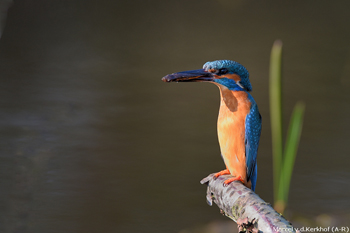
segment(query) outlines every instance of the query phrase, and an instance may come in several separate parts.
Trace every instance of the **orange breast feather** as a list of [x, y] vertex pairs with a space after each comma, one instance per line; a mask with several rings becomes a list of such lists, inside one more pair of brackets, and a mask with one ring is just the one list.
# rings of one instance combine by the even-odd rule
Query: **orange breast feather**
[[245, 120], [248, 113], [249, 113], [251, 104], [247, 97], [247, 93], [243, 91], [232, 91], [218, 83], [221, 95], [221, 102], [218, 120], [218, 135], [221, 152], [226, 166], [232, 175], [237, 177], [240, 176], [244, 181], [247, 186], [246, 162], [245, 151]]

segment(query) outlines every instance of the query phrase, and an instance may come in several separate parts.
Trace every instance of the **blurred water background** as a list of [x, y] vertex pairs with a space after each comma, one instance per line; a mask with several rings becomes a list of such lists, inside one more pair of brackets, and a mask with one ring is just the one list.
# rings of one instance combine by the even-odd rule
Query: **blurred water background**
[[[350, 1], [266, 1], [216, 0], [144, 1], [40, 0], [24, 1], [14, 1], [8, 11], [7, 20], [0, 42], [0, 228], [0, 232], [85, 232], [175, 232], [217, 220], [225, 220], [216, 207], [209, 207], [205, 201], [206, 187], [198, 183], [204, 177], [225, 167], [220, 156], [216, 133], [216, 121], [219, 104], [219, 91], [214, 85], [203, 83], [165, 84], [160, 79], [167, 73], [200, 68], [205, 62], [220, 59], [236, 60], [248, 68], [255, 98], [263, 118], [263, 128], [258, 157], [258, 180], [256, 192], [266, 201], [273, 202], [271, 143], [268, 96], [268, 73], [270, 49], [275, 38], [284, 42], [284, 114], [289, 117], [296, 101], [303, 100], [306, 104], [305, 122], [291, 185], [288, 216], [301, 215], [311, 219], [323, 214], [350, 220], [349, 122], [350, 112], [350, 26]], [[5, 15], [8, 1], [3, 1], [2, 19]]]

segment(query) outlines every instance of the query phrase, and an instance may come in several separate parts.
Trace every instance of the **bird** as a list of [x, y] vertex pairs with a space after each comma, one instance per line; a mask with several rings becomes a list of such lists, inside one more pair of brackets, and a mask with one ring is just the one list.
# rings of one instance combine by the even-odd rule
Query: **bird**
[[257, 155], [262, 125], [262, 119], [257, 105], [254, 99], [250, 93], [253, 89], [249, 79], [249, 72], [245, 67], [236, 61], [226, 60], [217, 60], [208, 62], [203, 65], [203, 69], [185, 71], [169, 74], [163, 77], [161, 81], [168, 82], [207, 82], [212, 83], [219, 87], [220, 93], [220, 105], [217, 123], [217, 131], [219, 144], [221, 153], [226, 169], [214, 174], [215, 179], [222, 175], [232, 174], [232, 178], [225, 180], [224, 187], [236, 180], [240, 181], [247, 187], [254, 191], [256, 186], [257, 178]]

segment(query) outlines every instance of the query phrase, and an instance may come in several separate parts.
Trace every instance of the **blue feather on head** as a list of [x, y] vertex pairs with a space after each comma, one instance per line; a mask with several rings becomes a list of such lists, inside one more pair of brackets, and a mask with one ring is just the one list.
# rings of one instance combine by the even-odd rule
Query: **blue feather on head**
[[203, 69], [207, 71], [212, 70], [216, 70], [227, 69], [228, 73], [235, 74], [237, 74], [241, 79], [242, 80], [238, 83], [243, 86], [245, 90], [250, 91], [252, 91], [252, 87], [249, 78], [249, 73], [247, 69], [244, 66], [237, 62], [229, 60], [217, 60], [215, 61], [207, 62], [203, 65]]

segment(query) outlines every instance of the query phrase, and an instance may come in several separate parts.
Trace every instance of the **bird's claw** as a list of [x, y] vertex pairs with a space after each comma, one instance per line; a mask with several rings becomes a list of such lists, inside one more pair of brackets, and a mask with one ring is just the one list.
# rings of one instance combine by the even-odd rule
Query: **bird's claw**
[[230, 171], [228, 169], [224, 169], [226, 170], [223, 170], [219, 172], [215, 173], [213, 177], [215, 178], [213, 179], [217, 179], [219, 176], [226, 175], [230, 174]]
[[243, 183], [244, 185], [244, 182], [242, 178], [240, 177], [242, 176], [237, 176], [239, 177], [234, 177], [226, 180], [224, 181], [223, 186], [226, 187], [231, 183], [234, 181], [239, 181]]

